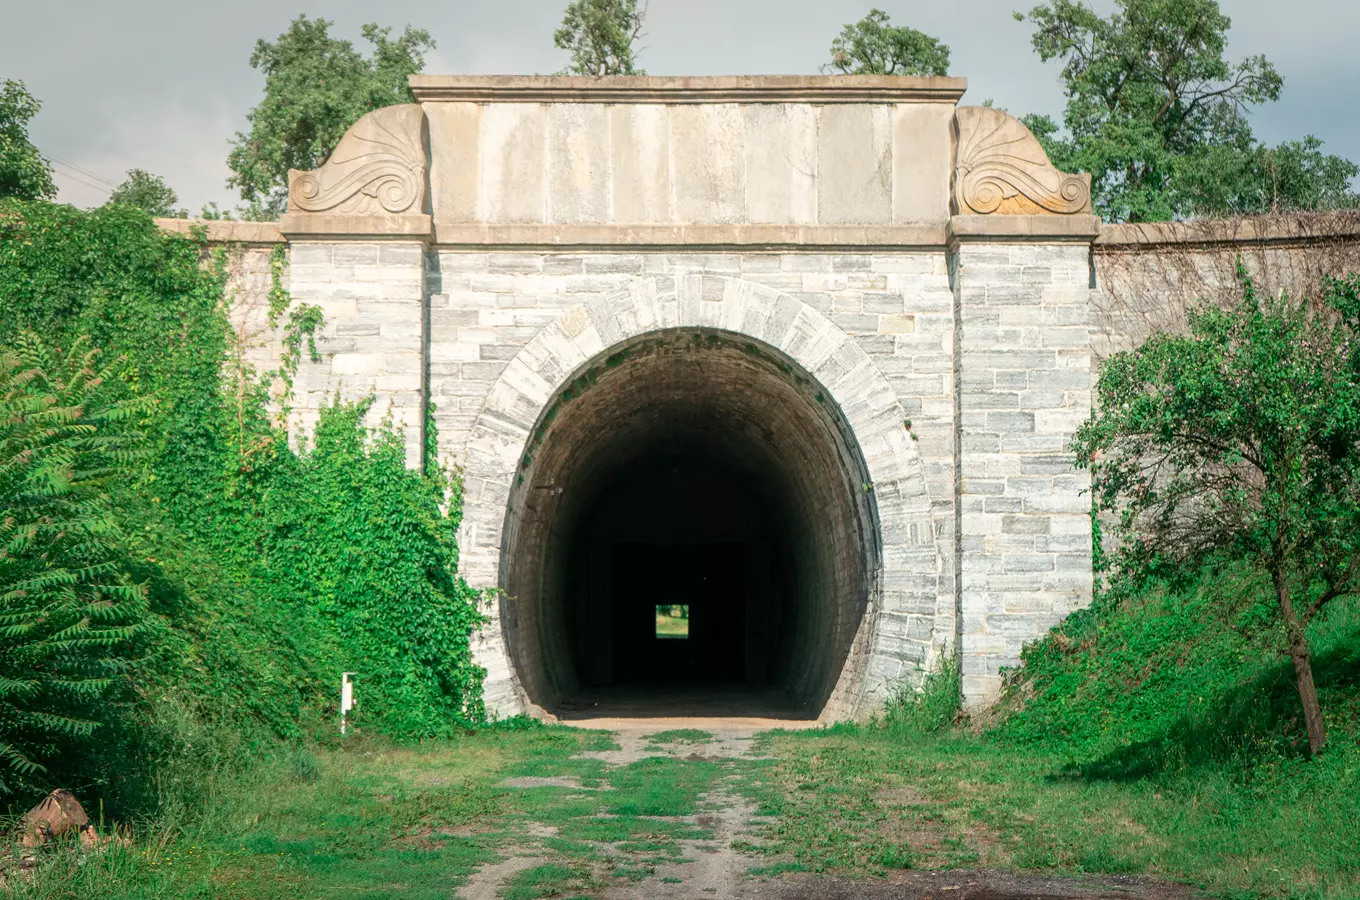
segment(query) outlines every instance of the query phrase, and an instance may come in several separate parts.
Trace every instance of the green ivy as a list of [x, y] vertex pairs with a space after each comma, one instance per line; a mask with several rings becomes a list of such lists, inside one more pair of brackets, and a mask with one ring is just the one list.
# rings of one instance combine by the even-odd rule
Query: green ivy
[[304, 353], [316, 360], [320, 309], [293, 303], [282, 286], [282, 254], [274, 251], [270, 319], [284, 323], [281, 370], [256, 374], [244, 363], [228, 321], [225, 288], [237, 248], [209, 248], [201, 236], [165, 235], [140, 211], [116, 204], [88, 212], [46, 203], [0, 202], [0, 336], [31, 330], [54, 348], [82, 340], [130, 363], [124, 381], [110, 389], [148, 405], [143, 472], [115, 511], [123, 534], [121, 569], [143, 592], [158, 638], [128, 677], [132, 697], [110, 717], [99, 740], [53, 748], [52, 776], [94, 782], [115, 806], [142, 808], [155, 800], [154, 776], [128, 770], [164, 762], [176, 753], [204, 753], [202, 745], [181, 736], [180, 715], [252, 739], [298, 736], [314, 725], [331, 726], [341, 671], [357, 671], [358, 725], [404, 739], [439, 735], [481, 720], [481, 671], [471, 660], [467, 636], [481, 621], [478, 596], [458, 578], [455, 533], [462, 509], [458, 479], [438, 467], [427, 444], [425, 474], [406, 469], [402, 437], [386, 427], [371, 435], [363, 424], [369, 403], [334, 403], [323, 411], [309, 447], [295, 450], [269, 406], [268, 382], [281, 376], [287, 391]]

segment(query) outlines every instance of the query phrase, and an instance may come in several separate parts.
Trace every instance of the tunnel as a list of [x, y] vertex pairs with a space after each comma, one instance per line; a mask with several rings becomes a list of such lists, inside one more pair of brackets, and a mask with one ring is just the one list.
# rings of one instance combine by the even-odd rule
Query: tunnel
[[501, 556], [501, 625], [520, 686], [530, 703], [556, 715], [760, 715], [815, 719], [837, 687], [867, 609], [879, 558], [873, 489], [848, 424], [826, 389], [779, 350], [724, 331], [677, 329], [649, 334], [610, 349], [575, 372], [551, 398], [531, 433], [510, 496]]

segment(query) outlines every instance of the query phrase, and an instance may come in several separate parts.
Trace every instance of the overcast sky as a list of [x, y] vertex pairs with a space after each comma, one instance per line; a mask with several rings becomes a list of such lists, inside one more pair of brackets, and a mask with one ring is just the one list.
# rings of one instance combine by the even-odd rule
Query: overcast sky
[[[211, 200], [230, 208], [239, 199], [225, 187], [228, 144], [262, 94], [262, 77], [247, 64], [257, 37], [275, 38], [299, 12], [332, 19], [336, 33], [367, 49], [358, 30], [368, 20], [399, 29], [409, 23], [430, 30], [439, 45], [426, 64], [427, 73], [544, 74], [561, 69], [567, 58], [550, 40], [567, 0], [413, 0], [305, 2], [301, 0], [0, 0], [0, 78], [20, 78], [44, 105], [30, 132], [42, 152], [55, 160], [62, 201], [97, 206], [129, 168], [140, 167], [164, 176], [192, 212]], [[815, 74], [840, 28], [878, 5], [898, 24], [909, 24], [943, 40], [953, 49], [951, 73], [970, 79], [965, 104], [989, 98], [1016, 114], [1032, 111], [1061, 114], [1056, 64], [1042, 64], [1030, 48], [1028, 24], [1014, 22], [1010, 12], [1033, 4], [1028, 0], [651, 0], [640, 62], [650, 74]], [[1360, 4], [1352, 0], [1219, 0], [1232, 21], [1229, 57], [1265, 53], [1286, 78], [1282, 100], [1258, 110], [1253, 120], [1259, 137], [1272, 142], [1315, 133], [1330, 151], [1360, 160]], [[1112, 9], [1113, 0], [1096, 0], [1097, 9]]]

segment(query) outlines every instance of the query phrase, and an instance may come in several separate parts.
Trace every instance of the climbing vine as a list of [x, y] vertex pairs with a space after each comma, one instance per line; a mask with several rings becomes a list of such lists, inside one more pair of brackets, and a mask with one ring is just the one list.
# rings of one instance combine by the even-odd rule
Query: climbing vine
[[[476, 594], [457, 577], [455, 533], [461, 510], [456, 473], [443, 471], [427, 446], [427, 474], [406, 469], [402, 437], [387, 427], [372, 435], [364, 425], [369, 403], [333, 403], [322, 412], [307, 450], [293, 450], [271, 405], [285, 401], [303, 359], [320, 360], [321, 309], [293, 302], [284, 285], [284, 254], [276, 247], [270, 258], [269, 322], [282, 331], [278, 371], [252, 374], [229, 322], [226, 254], [212, 251], [202, 236], [163, 235], [147, 215], [122, 205], [86, 212], [52, 204], [0, 202], [0, 336], [32, 331], [48, 346], [64, 347], [79, 339], [129, 363], [124, 378], [107, 390], [147, 402], [144, 472], [113, 510], [123, 534], [116, 568], [144, 593], [148, 614], [161, 625], [154, 650], [120, 676], [138, 689], [121, 697], [91, 741], [78, 735], [49, 747], [48, 780], [65, 775], [102, 784], [113, 810], [152, 802], [154, 772], [139, 780], [109, 773], [167, 758], [192, 743], [162, 723], [181, 720], [157, 709], [169, 704], [197, 721], [217, 723], [211, 732], [293, 736], [330, 717], [340, 671], [358, 672], [360, 726], [411, 739], [441, 734], [481, 718], [480, 671], [471, 660], [467, 636], [480, 621]], [[283, 379], [284, 397], [270, 397], [271, 378]]]

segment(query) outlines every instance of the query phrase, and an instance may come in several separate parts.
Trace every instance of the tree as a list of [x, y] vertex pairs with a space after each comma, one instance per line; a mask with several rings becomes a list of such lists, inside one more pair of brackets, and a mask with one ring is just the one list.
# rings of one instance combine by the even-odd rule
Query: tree
[[66, 744], [89, 736], [105, 717], [104, 701], [131, 660], [134, 638], [144, 629], [145, 603], [143, 588], [130, 582], [118, 565], [120, 536], [111, 495], [129, 480], [147, 454], [145, 440], [135, 425], [148, 408], [142, 399], [113, 399], [105, 388], [119, 381], [121, 363], [104, 364], [84, 340], [76, 340], [65, 353], [46, 348], [33, 334], [24, 333], [11, 348], [0, 348], [0, 794], [13, 791], [17, 781], [43, 769], [42, 760]]
[[1136, 351], [1113, 355], [1102, 368], [1097, 387], [1097, 413], [1078, 430], [1073, 447], [1090, 470], [1097, 509], [1119, 511], [1123, 545], [1115, 554], [1116, 571], [1138, 578], [1169, 564], [1180, 569], [1219, 554], [1245, 559], [1268, 579], [1270, 601], [1258, 610], [1281, 651], [1292, 659], [1311, 753], [1321, 752], [1327, 738], [1312, 671], [1307, 625], [1331, 600], [1360, 591], [1360, 275], [1325, 281], [1318, 299], [1299, 302], [1284, 296], [1260, 300], [1243, 271], [1244, 300], [1234, 309], [1204, 308], [1191, 313], [1188, 334], [1156, 334]]
[[39, 112], [41, 105], [27, 90], [23, 82], [14, 80], [0, 80], [0, 198], [10, 197], [25, 200], [54, 199], [57, 193], [49, 163], [44, 159], [28, 137], [27, 124]]
[[1211, 147], [1201, 154], [1186, 160], [1177, 173], [1177, 184], [1187, 209], [1197, 216], [1220, 217], [1307, 210], [1317, 211], [1355, 208], [1360, 202], [1350, 183], [1360, 172], [1360, 166], [1341, 157], [1321, 153], [1322, 142], [1311, 135], [1298, 141], [1286, 141], [1275, 147], [1258, 144], [1246, 147]]
[[227, 184], [240, 190], [247, 218], [273, 218], [286, 210], [288, 169], [313, 170], [324, 163], [351, 124], [371, 110], [414, 100], [406, 79], [424, 68], [424, 53], [436, 47], [428, 31], [407, 27], [397, 39], [389, 39], [390, 29], [367, 23], [360, 32], [375, 49], [367, 59], [348, 41], [329, 36], [330, 21], [299, 16], [274, 43], [259, 40], [249, 62], [265, 76], [265, 98], [248, 114], [249, 134], [237, 133], [228, 161], [232, 173]]
[[127, 177], [109, 196], [108, 203], [119, 203], [141, 209], [154, 217], [187, 218], [187, 211], [175, 208], [178, 198], [176, 192], [159, 176], [141, 169], [132, 169], [127, 172]]
[[[1067, 135], [1060, 139], [1058, 125], [1044, 115], [1025, 118], [1057, 165], [1070, 171], [1089, 171], [1093, 177], [1093, 197], [1097, 211], [1110, 220], [1163, 220], [1217, 211], [1224, 198], [1272, 197], [1272, 203], [1252, 205], [1243, 212], [1263, 212], [1273, 207], [1304, 208], [1316, 197], [1308, 187], [1295, 194], [1280, 191], [1295, 184], [1269, 180], [1269, 167], [1260, 164], [1272, 156], [1298, 156], [1297, 147], [1284, 145], [1272, 152], [1254, 139], [1246, 116], [1253, 106], [1278, 99], [1283, 80], [1263, 55], [1232, 62], [1224, 58], [1230, 19], [1221, 13], [1217, 0], [1117, 0], [1117, 11], [1104, 19], [1079, 0], [1052, 0], [1016, 18], [1034, 23], [1033, 46], [1043, 60], [1063, 60], [1061, 77], [1067, 98], [1063, 121]], [[1320, 169], [1335, 173], [1350, 164], [1335, 157], [1324, 157]], [[1301, 145], [1317, 152], [1316, 140], [1308, 137]]]
[[950, 47], [923, 32], [904, 26], [891, 26], [887, 12], [872, 8], [868, 15], [857, 23], [847, 25], [831, 45], [831, 62], [823, 66], [823, 71], [835, 70], [841, 74], [870, 75], [909, 75], [942, 76], [947, 74], [950, 56]]
[[636, 64], [634, 45], [641, 36], [646, 13], [646, 4], [639, 6], [638, 0], [574, 0], [566, 8], [562, 24], [554, 34], [555, 47], [571, 52], [571, 61], [565, 70], [566, 74], [597, 76], [646, 74]]

